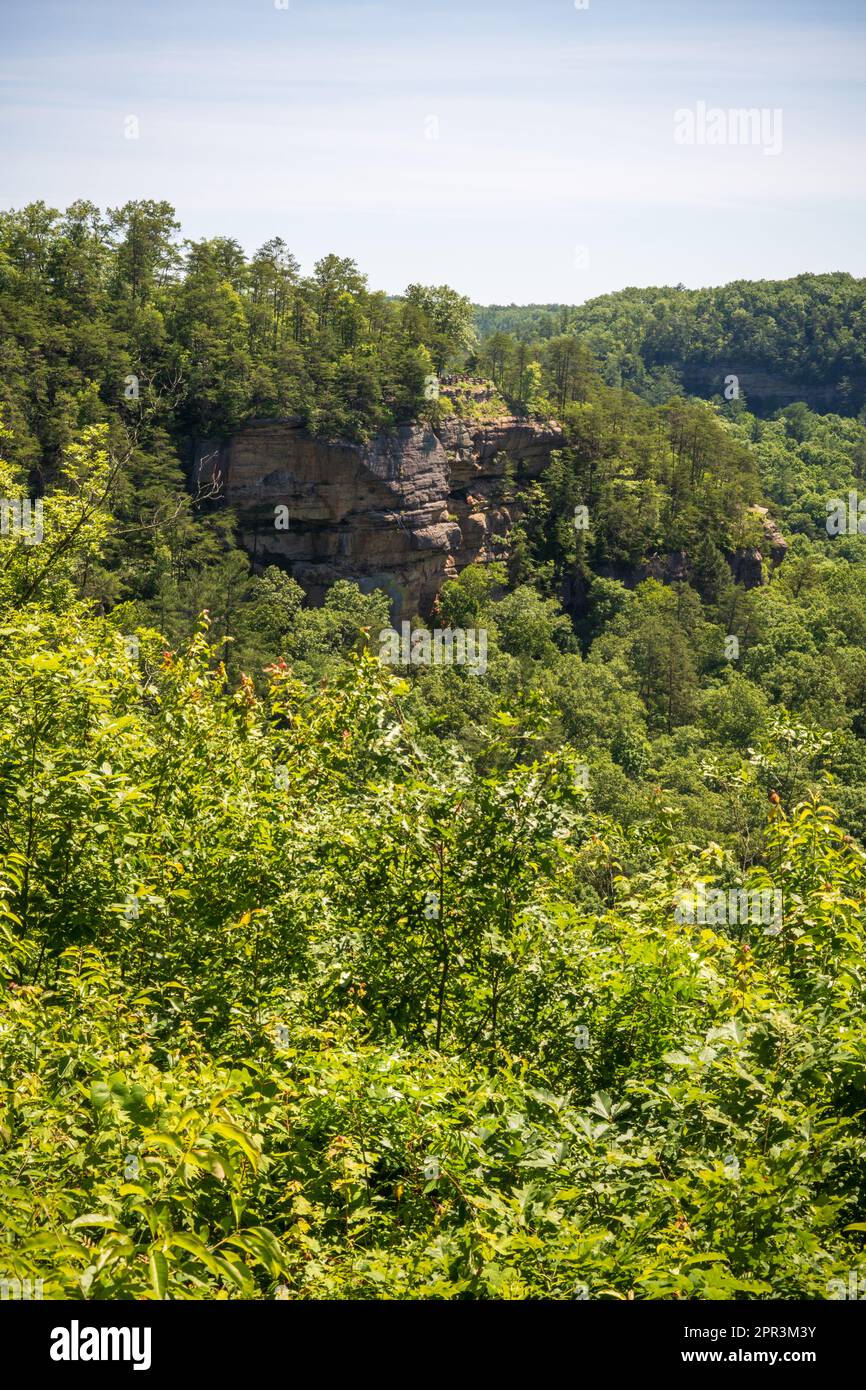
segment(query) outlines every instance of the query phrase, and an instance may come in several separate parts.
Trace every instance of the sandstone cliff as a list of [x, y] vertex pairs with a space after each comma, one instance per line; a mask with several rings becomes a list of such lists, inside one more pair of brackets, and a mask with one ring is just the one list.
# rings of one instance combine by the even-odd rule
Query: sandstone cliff
[[564, 440], [559, 425], [506, 416], [479, 422], [451, 418], [435, 428], [414, 422], [378, 434], [365, 446], [316, 438], [293, 419], [251, 421], [225, 441], [201, 443], [196, 452], [196, 480], [200, 486], [216, 481], [223, 499], [237, 511], [241, 540], [258, 568], [272, 563], [290, 570], [316, 604], [337, 578], [352, 578], [365, 590], [382, 587], [391, 597], [394, 618], [428, 613], [444, 580], [472, 562], [492, 558], [496, 537], [503, 537], [513, 522], [503, 483], [510, 473], [517, 482], [541, 473]]
[[[416, 421], [379, 434], [365, 445], [314, 437], [296, 419], [252, 420], [224, 441], [201, 442], [196, 453], [196, 482], [207, 490], [213, 487], [238, 515], [240, 539], [259, 570], [272, 563], [293, 573], [316, 605], [337, 578], [352, 578], [365, 592], [380, 587], [392, 598], [392, 620], [429, 614], [444, 581], [473, 562], [484, 562], [504, 553], [501, 543], [518, 515], [510, 498], [513, 486], [542, 473], [564, 440], [560, 425], [505, 415], [479, 422], [453, 417], [434, 428]], [[762, 546], [738, 549], [726, 556], [735, 580], [749, 589], [766, 582], [765, 559], [773, 570], [784, 560], [787, 545], [764, 506], [751, 508], [763, 532]], [[671, 583], [689, 579], [689, 558], [684, 552], [649, 556], [637, 567], [598, 565], [596, 573], [623, 581], [630, 589], [648, 577]], [[575, 574], [564, 584], [565, 606], [579, 613], [586, 599], [584, 581]]]

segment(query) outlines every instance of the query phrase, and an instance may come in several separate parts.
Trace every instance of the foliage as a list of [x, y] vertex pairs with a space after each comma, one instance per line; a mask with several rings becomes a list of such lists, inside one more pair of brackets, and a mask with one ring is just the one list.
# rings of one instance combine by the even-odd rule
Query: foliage
[[[582, 305], [487, 306], [475, 309], [483, 359], [493, 358], [500, 376], [529, 353], [544, 356], [561, 393], [583, 357], [592, 354], [604, 362], [605, 381], [611, 386], [625, 386], [654, 403], [661, 403], [685, 384], [692, 390], [721, 398], [726, 375], [755, 372], [758, 392], [770, 403], [793, 384], [802, 399], [854, 414], [866, 403], [866, 357], [864, 353], [865, 281], [843, 273], [803, 274], [784, 281], [737, 281], [723, 287], [687, 291], [684, 286], [624, 290], [590, 300]], [[759, 380], [768, 373], [776, 375], [776, 382]]]
[[784, 931], [677, 925], [675, 891], [698, 877], [727, 886], [739, 876], [729, 853], [671, 838], [664, 811], [636, 837], [592, 812], [568, 751], [532, 753], [545, 721], [518, 732], [503, 715], [496, 772], [481, 776], [453, 745], [424, 756], [402, 707], [407, 688], [363, 654], [328, 688], [311, 691], [278, 666], [265, 697], [227, 687], [203, 631], [186, 652], [161, 656], [157, 637], [144, 634], [137, 664], [103, 620], [31, 610], [4, 628], [2, 794], [4, 863], [2, 1188], [7, 1221], [0, 1257], [9, 1276], [43, 1278], [47, 1296], [98, 1297], [561, 1297], [824, 1297], [828, 1279], [858, 1264], [859, 1237], [844, 1231], [863, 1215], [863, 933], [866, 857], [818, 800], [770, 815], [761, 858], [786, 900]]
[[[375, 655], [390, 600], [342, 580], [312, 609], [295, 579], [274, 567], [254, 576], [234, 541], [232, 518], [184, 491], [180, 441], [260, 409], [301, 412], [312, 426], [362, 432], [415, 407], [427, 373], [473, 346], [465, 302], [446, 287], [412, 287], [400, 302], [369, 292], [352, 261], [328, 255], [307, 279], [278, 238], [249, 258], [225, 238], [178, 248], [171, 207], [137, 202], [107, 215], [78, 203], [61, 218], [39, 205], [1, 221], [0, 290], [8, 415], [0, 493], [21, 506], [38, 475], [44, 537], [3, 529], [0, 556], [0, 1278], [42, 1279], [45, 1297], [173, 1299], [827, 1298], [832, 1280], [864, 1275], [866, 1050], [862, 1031], [866, 910], [866, 604], [862, 536], [826, 534], [826, 495], [846, 496], [864, 476], [864, 422], [792, 407], [765, 421], [745, 407], [623, 389], [620, 362], [597, 363], [563, 320], [543, 344], [491, 334], [476, 351], [521, 409], [561, 412], [566, 444], [540, 478], [503, 484], [513, 521], [505, 562], [470, 566], [444, 585], [430, 623], [486, 632], [487, 669], [429, 665], [395, 675]], [[787, 533], [788, 555], [749, 590], [735, 579], [737, 557], [765, 546], [762, 498]], [[682, 913], [700, 889], [729, 905], [779, 895], [778, 915]], [[115, 399], [128, 372], [145, 384], [136, 407]]]

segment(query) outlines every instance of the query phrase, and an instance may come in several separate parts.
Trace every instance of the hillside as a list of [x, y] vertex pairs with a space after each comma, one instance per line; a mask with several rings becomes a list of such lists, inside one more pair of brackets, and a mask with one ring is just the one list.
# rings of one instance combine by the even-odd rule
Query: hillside
[[843, 275], [713, 291], [627, 291], [576, 311], [483, 311], [476, 341], [468, 299], [446, 286], [412, 285], [396, 300], [369, 288], [353, 261], [326, 256], [305, 276], [285, 244], [271, 241], [251, 258], [225, 238], [183, 244], [169, 205], [142, 201], [105, 215], [86, 203], [57, 214], [41, 205], [0, 216], [0, 495], [0, 1204], [0, 1278], [39, 1281], [47, 1299], [827, 1299], [866, 1275], [861, 1244], [866, 1193], [866, 975], [866, 530], [856, 506], [866, 469], [866, 425], [853, 409], [815, 412], [802, 399], [760, 416], [750, 396], [686, 395], [669, 368], [738, 354], [753, 372], [817, 375], [837, 395], [861, 368], [860, 282]]
[[603, 361], [607, 383], [626, 386], [653, 401], [679, 386], [689, 393], [722, 398], [729, 378], [735, 376], [750, 407], [764, 414], [799, 400], [819, 409], [854, 415], [866, 405], [866, 281], [842, 272], [822, 275], [804, 274], [785, 281], [737, 281], [722, 287], [688, 290], [683, 286], [624, 290], [587, 301], [584, 305], [478, 306], [474, 318], [482, 342], [481, 363], [495, 362], [505, 351], [518, 355], [521, 344], [534, 345], [533, 354], [542, 357], [553, 350], [553, 341], [571, 335]]

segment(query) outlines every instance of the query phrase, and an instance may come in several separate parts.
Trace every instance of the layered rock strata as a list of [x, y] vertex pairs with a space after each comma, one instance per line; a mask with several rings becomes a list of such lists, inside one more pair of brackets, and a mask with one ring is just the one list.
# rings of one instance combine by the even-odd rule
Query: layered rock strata
[[[292, 573], [317, 605], [337, 578], [352, 578], [365, 592], [379, 587], [390, 594], [393, 620], [429, 614], [444, 581], [471, 564], [502, 556], [505, 537], [517, 516], [512, 495], [529, 479], [541, 475], [564, 440], [560, 425], [506, 415], [481, 422], [452, 417], [435, 428], [417, 421], [378, 434], [366, 445], [327, 440], [310, 434], [297, 419], [252, 420], [224, 441], [203, 442], [197, 450], [195, 468], [197, 488], [224, 499], [237, 513], [241, 540], [258, 570], [274, 563]], [[766, 508], [752, 507], [764, 535], [761, 548], [742, 548], [726, 556], [735, 579], [749, 589], [766, 582], [766, 558], [772, 569], [783, 562], [787, 546]], [[631, 587], [649, 577], [669, 584], [689, 579], [689, 557], [683, 552], [651, 556], [635, 567], [600, 566], [597, 573], [620, 579]], [[562, 595], [570, 608], [581, 609], [582, 581], [574, 575]]]
[[469, 564], [490, 559], [515, 518], [508, 500], [512, 486], [542, 473], [553, 451], [565, 442], [559, 425], [505, 416], [477, 423], [453, 418], [436, 427], [414, 422], [378, 434], [364, 445], [315, 437], [293, 419], [251, 421], [224, 441], [201, 443], [196, 453], [196, 482], [200, 488], [217, 490], [238, 516], [241, 541], [251, 554], [257, 569], [275, 563], [293, 574], [316, 604], [337, 578], [352, 578], [366, 591], [382, 587], [391, 597], [393, 618], [429, 613], [443, 582]]

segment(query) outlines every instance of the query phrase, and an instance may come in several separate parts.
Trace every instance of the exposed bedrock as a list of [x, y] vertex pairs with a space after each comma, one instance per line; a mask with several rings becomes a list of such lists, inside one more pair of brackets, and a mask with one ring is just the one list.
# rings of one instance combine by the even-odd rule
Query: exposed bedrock
[[365, 446], [316, 438], [293, 419], [251, 421], [224, 441], [200, 443], [196, 453], [197, 483], [205, 488], [214, 477], [225, 500], [238, 515], [240, 537], [258, 569], [273, 563], [292, 572], [315, 604], [338, 577], [352, 578], [365, 590], [381, 588], [391, 595], [394, 618], [428, 613], [444, 581], [471, 563], [493, 557], [495, 538], [505, 536], [514, 518], [504, 483], [539, 475], [564, 439], [559, 425], [506, 416], [481, 423], [452, 419], [435, 428], [414, 422], [378, 434]]
[[[314, 437], [294, 419], [250, 421], [224, 441], [201, 442], [196, 452], [197, 483], [207, 491], [212, 481], [239, 519], [240, 539], [259, 570], [272, 563], [292, 572], [316, 604], [336, 579], [351, 578], [366, 591], [381, 587], [391, 596], [393, 620], [429, 614], [444, 581], [471, 564], [503, 555], [502, 542], [517, 516], [512, 498], [516, 487], [546, 470], [553, 450], [565, 445], [561, 427], [555, 422], [540, 423], [511, 415], [479, 423], [454, 418], [435, 428], [416, 422], [381, 432], [365, 445]], [[773, 569], [784, 560], [787, 545], [765, 507], [753, 507], [764, 534], [761, 548], [738, 549], [727, 556], [734, 578], [749, 589], [766, 581], [766, 560]], [[599, 566], [596, 572], [633, 586], [650, 576], [668, 584], [690, 577], [689, 556], [678, 553], [648, 556], [639, 566]], [[575, 575], [563, 595], [572, 610], [582, 608], [583, 584]]]

